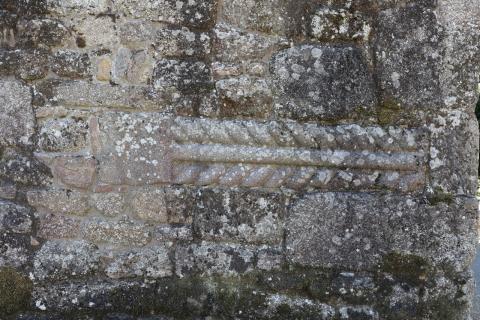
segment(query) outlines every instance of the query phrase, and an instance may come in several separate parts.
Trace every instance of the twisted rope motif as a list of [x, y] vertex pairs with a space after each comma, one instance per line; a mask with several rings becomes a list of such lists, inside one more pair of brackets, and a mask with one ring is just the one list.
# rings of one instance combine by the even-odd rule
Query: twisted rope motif
[[177, 163], [173, 171], [173, 184], [187, 184], [204, 186], [217, 185], [232, 187], [256, 187], [277, 189], [282, 187], [296, 190], [308, 188], [327, 188], [333, 186], [340, 189], [348, 190], [381, 188], [404, 192], [409, 192], [422, 189], [425, 183], [425, 175], [421, 173], [405, 172], [401, 173], [393, 171], [382, 172], [378, 171], [365, 172], [308, 167], [291, 167], [270, 165], [266, 166], [246, 164], [224, 164], [220, 163], [210, 164], [188, 163]]
[[304, 124], [293, 122], [262, 122], [247, 120], [242, 121], [238, 120], [222, 121], [218, 120], [185, 118], [174, 118], [170, 131], [174, 142], [180, 144], [190, 144], [188, 143], [276, 147], [309, 148], [354, 148], [366, 150], [404, 151], [422, 149], [425, 145], [424, 132], [419, 129], [401, 129], [374, 127], [361, 127], [357, 125], [322, 126], [315, 124]]

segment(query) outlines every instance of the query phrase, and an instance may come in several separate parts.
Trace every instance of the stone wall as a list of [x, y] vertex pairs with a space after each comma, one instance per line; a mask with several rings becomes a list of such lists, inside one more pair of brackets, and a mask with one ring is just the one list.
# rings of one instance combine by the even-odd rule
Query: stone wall
[[439, 319], [468, 319], [474, 289], [471, 267], [475, 250], [478, 202], [475, 198], [477, 184], [478, 128], [474, 113], [480, 62], [480, 2], [476, 0], [180, 0], [1, 0], [0, 5], [0, 319], [374, 319], [378, 320]]

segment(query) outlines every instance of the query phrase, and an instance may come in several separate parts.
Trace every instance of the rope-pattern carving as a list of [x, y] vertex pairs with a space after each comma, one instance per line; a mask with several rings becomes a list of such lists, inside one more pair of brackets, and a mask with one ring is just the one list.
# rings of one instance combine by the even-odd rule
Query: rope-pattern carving
[[357, 125], [322, 126], [315, 124], [303, 124], [295, 122], [263, 122], [248, 120], [235, 120], [225, 121], [206, 119], [183, 118], [179, 117], [174, 119], [170, 129], [173, 141], [179, 144], [210, 144], [279, 147], [312, 148], [318, 149], [331, 148], [336, 149], [341, 148], [346, 149], [353, 148], [361, 150], [376, 150], [395, 151], [418, 150], [424, 148], [424, 133], [419, 129], [402, 129], [374, 127], [361, 127]]
[[307, 167], [290, 167], [269, 165], [269, 166], [245, 164], [204, 164], [179, 162], [174, 166], [172, 183], [198, 185], [202, 186], [217, 185], [232, 187], [251, 187], [300, 189], [311, 188], [334, 188], [347, 190], [364, 189], [374, 189], [378, 188], [409, 192], [423, 188], [425, 181], [425, 176], [421, 173], [386, 171], [354, 171]]

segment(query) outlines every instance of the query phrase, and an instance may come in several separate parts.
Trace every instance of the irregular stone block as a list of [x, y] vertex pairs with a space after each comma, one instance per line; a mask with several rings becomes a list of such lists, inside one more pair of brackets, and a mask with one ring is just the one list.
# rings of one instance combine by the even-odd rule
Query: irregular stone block
[[60, 81], [55, 79], [53, 80], [47, 80], [36, 85], [37, 96], [36, 99], [41, 102], [40, 105], [59, 105], [77, 107], [95, 107], [128, 108], [142, 109], [147, 108], [157, 109], [163, 106], [162, 101], [162, 97], [156, 96], [155, 99], [149, 93], [149, 88], [141, 86], [112, 86], [108, 84], [87, 82], [87, 81], [69, 80]]
[[238, 191], [201, 189], [194, 193], [195, 197], [190, 200], [193, 204], [193, 214], [194, 218], [193, 227], [195, 232], [201, 239], [210, 240], [234, 240], [247, 243], [281, 243], [283, 236], [283, 220], [286, 200], [281, 193], [272, 193], [257, 191]]
[[160, 54], [163, 57], [188, 57], [203, 58], [209, 55], [211, 51], [211, 40], [208, 33], [200, 32], [192, 32], [185, 29], [160, 29], [156, 32], [154, 45], [156, 52]]
[[[290, 207], [287, 224], [287, 257], [291, 262], [311, 266], [318, 266], [360, 270], [373, 267], [386, 255], [394, 251], [412, 253], [430, 259], [436, 263], [447, 262], [461, 269], [475, 249], [474, 240], [471, 236], [472, 225], [468, 222], [475, 218], [476, 202], [459, 200], [450, 204], [443, 204], [435, 202], [436, 206], [425, 204], [417, 198], [393, 195], [330, 193], [314, 193], [303, 196]], [[312, 246], [318, 249], [311, 250]]]
[[327, 41], [334, 41], [338, 40], [349, 41], [368, 41], [372, 28], [371, 21], [360, 12], [349, 10], [345, 8], [341, 8], [335, 9], [327, 7], [324, 7], [317, 10], [311, 20], [311, 35], [318, 40]]
[[32, 206], [40, 210], [45, 210], [54, 213], [60, 213], [78, 215], [85, 215], [90, 208], [87, 194], [79, 192], [67, 190], [56, 190], [29, 191], [27, 194], [28, 203]]
[[125, 13], [135, 18], [139, 18], [185, 26], [188, 27], [206, 29], [215, 21], [217, 0], [193, 1], [155, 0], [140, 1], [138, 0], [123, 0], [115, 2], [115, 9]]
[[111, 81], [112, 63], [111, 58], [107, 57], [103, 57], [99, 59], [98, 58], [97, 67], [97, 71], [96, 76], [97, 80], [102, 81]]
[[431, 185], [434, 193], [448, 197], [455, 195], [462, 195], [475, 196], [477, 192], [477, 176], [478, 172], [477, 168], [478, 158], [478, 122], [468, 114], [459, 110], [451, 111], [442, 110], [444, 111], [438, 111], [429, 127], [432, 143], [429, 150], [430, 158], [429, 162]]
[[95, 172], [96, 162], [94, 158], [80, 157], [58, 157], [53, 160], [52, 168], [52, 172], [55, 178], [68, 187], [72, 187], [82, 189], [87, 189], [93, 182]]
[[7, 76], [14, 75], [24, 80], [37, 80], [46, 77], [48, 70], [48, 51], [41, 49], [27, 49], [25, 50], [0, 50], [0, 75]]
[[80, 230], [81, 220], [70, 216], [64, 216], [60, 214], [55, 214], [48, 213], [44, 214], [37, 214], [38, 221], [37, 234], [38, 237], [51, 240], [52, 239], [60, 239], [75, 238], [80, 234]]
[[87, 275], [97, 270], [99, 262], [99, 257], [96, 246], [85, 241], [51, 240], [46, 242], [36, 254], [34, 261], [34, 275], [36, 279], [41, 281], [50, 280], [58, 280], [75, 278]]
[[125, 213], [126, 209], [125, 197], [123, 193], [117, 193], [113, 192], [111, 193], [97, 193], [92, 195], [91, 198], [92, 206], [94, 207], [104, 215], [108, 217], [113, 217], [121, 215]]
[[268, 33], [286, 34], [289, 28], [288, 24], [289, 20], [289, 14], [286, 3], [289, 1], [275, 0], [233, 0], [224, 3], [223, 10], [224, 19], [228, 22], [243, 29], [252, 30]]
[[126, 48], [122, 47], [119, 48], [115, 57], [111, 72], [113, 82], [118, 83], [128, 83], [147, 84], [152, 77], [153, 67], [154, 69], [154, 61], [147, 52], [142, 50], [134, 52]]
[[263, 79], [253, 79], [249, 77], [241, 77], [222, 80], [216, 82], [216, 89], [221, 100], [220, 114], [225, 117], [241, 116], [250, 117], [268, 117], [271, 111], [273, 104], [273, 96], [267, 81]]
[[109, 0], [53, 0], [48, 2], [48, 10], [54, 13], [59, 14], [66, 14], [72, 12], [72, 10], [77, 10], [85, 12], [92, 14], [99, 14], [107, 11], [109, 7]]
[[210, 275], [221, 275], [228, 276], [242, 274], [254, 270], [255, 264], [255, 253], [254, 249], [237, 245], [226, 245], [210, 243], [203, 243], [199, 244], [193, 244], [187, 247], [178, 247], [175, 252], [175, 260], [176, 266], [175, 268], [177, 276], [182, 277], [193, 274]]
[[44, 45], [53, 47], [61, 45], [70, 35], [70, 31], [68, 29], [61, 21], [47, 18], [43, 18], [39, 19], [23, 19], [17, 22], [17, 26], [18, 40], [21, 45], [30, 46], [35, 46]]
[[25, 207], [16, 204], [11, 202], [0, 200], [0, 229], [4, 232], [10, 232], [22, 234], [27, 234], [31, 233], [33, 223], [30, 210]]
[[85, 120], [78, 118], [63, 118], [61, 119], [50, 119], [39, 125], [39, 137], [37, 145], [40, 151], [53, 152], [69, 152], [82, 150], [87, 146], [88, 124]]
[[133, 213], [139, 218], [143, 220], [155, 222], [160, 223], [166, 223], [168, 220], [167, 207], [165, 197], [165, 193], [163, 189], [140, 189], [131, 193], [129, 202], [131, 206]]
[[163, 242], [180, 241], [187, 242], [193, 240], [193, 234], [191, 225], [166, 224], [164, 225], [160, 225], [156, 226], [153, 232], [153, 237], [155, 241]]
[[172, 187], [165, 188], [165, 197], [169, 222], [169, 223], [174, 224], [188, 224], [192, 223], [193, 216], [193, 212], [195, 204], [192, 200], [195, 196], [195, 189], [191, 189], [182, 187], [176, 187], [172, 186]]
[[36, 158], [32, 154], [29, 149], [13, 148], [4, 148], [0, 163], [0, 178], [5, 182], [14, 183], [19, 186], [37, 187], [46, 185], [51, 182], [51, 175], [47, 167]]
[[371, 112], [375, 110], [376, 96], [373, 78], [362, 52], [358, 48], [341, 46], [311, 45], [303, 45], [281, 51], [274, 56], [271, 63], [271, 71], [273, 75], [273, 88], [278, 96], [275, 100], [275, 111], [278, 116], [304, 120], [308, 119], [329, 120], [347, 118], [358, 111]]
[[213, 47], [215, 56], [219, 61], [228, 62], [237, 62], [247, 60], [261, 60], [266, 57], [269, 58], [272, 52], [281, 48], [289, 45], [288, 41], [284, 38], [272, 36], [268, 36], [245, 32], [234, 28], [225, 24], [219, 24], [213, 31]]
[[168, 60], [164, 59], [157, 62], [154, 72], [154, 77], [153, 75], [155, 89], [163, 89], [174, 88], [182, 92], [195, 91], [209, 89], [212, 85], [210, 68], [204, 63], [199, 61], [195, 62], [174, 60]]
[[17, 144], [22, 145], [28, 145], [32, 143], [31, 139], [34, 132], [34, 125], [35, 127], [33, 112], [31, 104], [32, 98], [32, 94], [30, 88], [18, 81], [6, 80], [0, 80], [0, 144], [13, 145]]
[[97, 16], [84, 15], [76, 16], [70, 17], [70, 27], [75, 29], [77, 31], [76, 36], [77, 47], [81, 48], [102, 49], [112, 50], [109, 48], [116, 48], [120, 43], [120, 39], [117, 30], [117, 25], [109, 16], [95, 15]]
[[17, 234], [9, 232], [4, 232], [0, 234], [0, 249], [2, 253], [0, 256], [0, 267], [25, 268], [31, 261], [31, 257], [33, 253], [33, 249], [31, 245], [31, 239], [30, 235], [24, 234]]
[[422, 8], [417, 5], [411, 5], [403, 8], [394, 8], [382, 11], [378, 18], [378, 32], [375, 36], [375, 54], [377, 62], [377, 73], [379, 77], [379, 83], [381, 90], [381, 102], [387, 108], [399, 111], [406, 110], [432, 108], [436, 109], [444, 104], [442, 92], [439, 81], [442, 64], [441, 42], [444, 36], [433, 10]]
[[113, 221], [96, 218], [92, 218], [84, 223], [83, 230], [84, 237], [89, 240], [96, 243], [105, 243], [118, 246], [142, 246], [147, 244], [151, 239], [151, 232], [145, 225], [124, 219], [119, 221]]
[[51, 59], [51, 65], [50, 69], [59, 76], [69, 78], [85, 78], [91, 75], [91, 69], [90, 58], [87, 53], [82, 53], [70, 50], [62, 50], [56, 52]]
[[169, 248], [162, 246], [156, 246], [134, 251], [117, 254], [104, 270], [108, 277], [116, 279], [125, 278], [143, 277], [150, 278], [161, 278], [171, 276], [173, 273], [173, 266], [169, 256], [170, 252]]

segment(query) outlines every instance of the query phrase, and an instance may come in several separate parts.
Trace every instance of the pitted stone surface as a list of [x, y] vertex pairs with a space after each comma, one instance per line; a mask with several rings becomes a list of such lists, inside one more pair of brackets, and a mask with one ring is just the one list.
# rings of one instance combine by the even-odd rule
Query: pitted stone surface
[[478, 204], [476, 200], [479, 134], [473, 108], [477, 101], [480, 70], [480, 6], [477, 0], [347, 0], [5, 0], [0, 2], [0, 319], [13, 320], [101, 319], [108, 320], [238, 319], [421, 320], [475, 320], [469, 314], [474, 288], [471, 266], [477, 240]]
[[339, 46], [304, 45], [281, 51], [275, 55], [271, 63], [274, 85], [277, 90], [276, 111], [279, 115], [296, 119], [332, 119], [343, 118], [356, 111], [372, 112], [376, 102], [375, 87], [372, 74], [362, 51], [355, 47]]
[[18, 81], [4, 80], [0, 80], [0, 119], [1, 123], [0, 132], [1, 137], [0, 141], [2, 145], [13, 145], [17, 144], [22, 145], [28, 145], [32, 143], [31, 139], [34, 132], [35, 121], [31, 104], [32, 98], [31, 89], [25, 85]]

